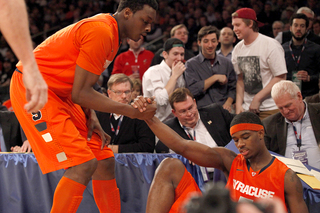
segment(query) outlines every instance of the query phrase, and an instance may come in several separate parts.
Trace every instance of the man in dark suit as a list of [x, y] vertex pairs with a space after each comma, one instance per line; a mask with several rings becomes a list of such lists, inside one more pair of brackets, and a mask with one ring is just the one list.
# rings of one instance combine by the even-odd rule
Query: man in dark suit
[[[309, 22], [308, 33], [306, 37], [309, 40], [320, 45], [320, 37], [317, 35], [312, 31], [312, 27], [314, 18], [314, 13], [310, 8], [306, 7], [302, 7], [297, 10], [297, 13], [302, 13], [306, 15], [309, 19]], [[291, 40], [292, 36], [291, 31], [286, 31], [282, 32], [279, 32], [275, 39], [281, 43], [282, 44]]]
[[268, 149], [284, 156], [301, 160], [301, 161], [314, 167], [320, 169], [320, 103], [314, 104], [304, 102], [299, 88], [292, 81], [280, 81], [272, 87], [271, 95], [280, 111], [279, 113], [270, 116], [262, 121], [265, 127], [265, 142]]
[[[113, 113], [107, 113], [97, 112], [97, 116], [104, 131], [111, 136], [111, 144], [107, 147], [111, 148], [114, 153], [135, 152], [154, 152], [155, 142], [155, 136], [145, 122], [141, 120], [136, 119], [132, 119], [128, 117], [122, 115], [118, 115]], [[121, 103], [125, 104], [129, 104], [131, 100], [132, 86], [132, 82], [129, 77], [124, 74], [115, 74], [110, 77], [108, 84], [108, 95], [111, 100]]]
[[0, 111], [0, 142], [1, 153], [2, 152], [18, 151], [21, 152], [30, 151], [30, 146], [21, 150], [21, 148], [26, 140], [26, 138], [24, 134], [21, 130], [20, 124], [19, 123], [14, 113], [15, 112], [7, 111]]
[[[188, 89], [184, 88], [177, 88], [172, 94], [169, 98], [169, 102], [172, 108], [172, 112], [175, 116], [175, 118], [168, 120], [165, 124], [172, 128], [176, 132], [185, 139], [194, 140], [196, 139], [198, 143], [199, 142], [209, 146], [210, 147], [220, 146], [224, 146], [230, 142], [231, 138], [229, 131], [230, 127], [230, 123], [235, 115], [231, 114], [221, 106], [217, 104], [212, 105], [198, 110], [196, 102], [192, 94]], [[164, 145], [160, 140], [156, 146], [156, 152], [169, 152], [169, 148]]]

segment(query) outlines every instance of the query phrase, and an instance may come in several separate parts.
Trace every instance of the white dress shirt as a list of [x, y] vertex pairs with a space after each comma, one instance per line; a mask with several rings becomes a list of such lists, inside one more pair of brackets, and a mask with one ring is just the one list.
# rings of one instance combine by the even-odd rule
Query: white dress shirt
[[[216, 147], [218, 146], [208, 131], [200, 118], [200, 114], [199, 113], [199, 118], [197, 123], [195, 127], [193, 128], [185, 127], [179, 122], [181, 126], [186, 132], [187, 135], [190, 135], [190, 140], [195, 140], [195, 141], [208, 146], [212, 148], [212, 147]], [[209, 172], [213, 172], [214, 170], [214, 168], [207, 168], [208, 173]], [[173, 150], [170, 149], [169, 151], [170, 153], [174, 153]]]
[[[172, 109], [169, 103], [169, 94], [165, 88], [171, 76], [171, 68], [165, 63], [164, 59], [160, 64], [151, 67], [144, 73], [142, 82], [143, 94], [146, 97], [150, 97], [155, 96], [157, 104], [157, 110], [155, 116], [159, 118], [159, 120], [163, 122], [170, 119], [174, 117], [172, 113]], [[181, 87], [185, 87], [185, 82], [182, 74], [176, 82], [175, 89]]]

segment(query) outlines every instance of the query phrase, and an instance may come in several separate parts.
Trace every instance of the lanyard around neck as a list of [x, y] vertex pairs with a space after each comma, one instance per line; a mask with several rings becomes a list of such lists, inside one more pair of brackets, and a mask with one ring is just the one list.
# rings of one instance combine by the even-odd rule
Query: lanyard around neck
[[299, 57], [296, 59], [293, 53], [292, 46], [291, 48], [292, 44], [292, 39], [289, 44], [289, 49], [292, 57], [296, 65], [297, 70], [301, 59], [301, 56], [304, 50], [305, 50], [306, 42], [307, 44], [307, 39], [306, 37], [302, 47]]
[[293, 127], [294, 132], [297, 143], [297, 147], [299, 148], [299, 152], [300, 150], [301, 145], [302, 147], [302, 141], [301, 137], [302, 127], [302, 120], [304, 119], [301, 119], [300, 133], [299, 136], [296, 128], [292, 122], [291, 123]]
[[111, 131], [114, 133], [115, 137], [118, 135], [120, 128], [123, 118], [123, 115], [120, 116], [118, 124], [116, 129], [114, 129], [114, 127], [111, 121], [112, 114], [110, 114], [110, 121]]

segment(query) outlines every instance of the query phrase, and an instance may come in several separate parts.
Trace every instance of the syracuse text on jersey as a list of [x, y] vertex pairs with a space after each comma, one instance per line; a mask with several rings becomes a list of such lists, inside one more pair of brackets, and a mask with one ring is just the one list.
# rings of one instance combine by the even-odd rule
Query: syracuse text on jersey
[[247, 185], [243, 183], [240, 181], [233, 179], [233, 188], [237, 191], [238, 191], [243, 194], [247, 194], [247, 195], [256, 197], [257, 198], [272, 198], [275, 193], [276, 192], [265, 190], [267, 189], [263, 189], [253, 186]]

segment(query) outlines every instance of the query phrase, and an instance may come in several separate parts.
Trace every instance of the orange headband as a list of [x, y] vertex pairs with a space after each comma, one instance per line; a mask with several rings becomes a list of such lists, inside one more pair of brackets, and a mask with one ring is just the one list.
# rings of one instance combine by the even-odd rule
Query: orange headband
[[232, 135], [237, 132], [240, 131], [244, 130], [259, 131], [261, 129], [263, 129], [263, 126], [259, 124], [247, 123], [240, 123], [235, 125], [230, 128], [230, 135]]

